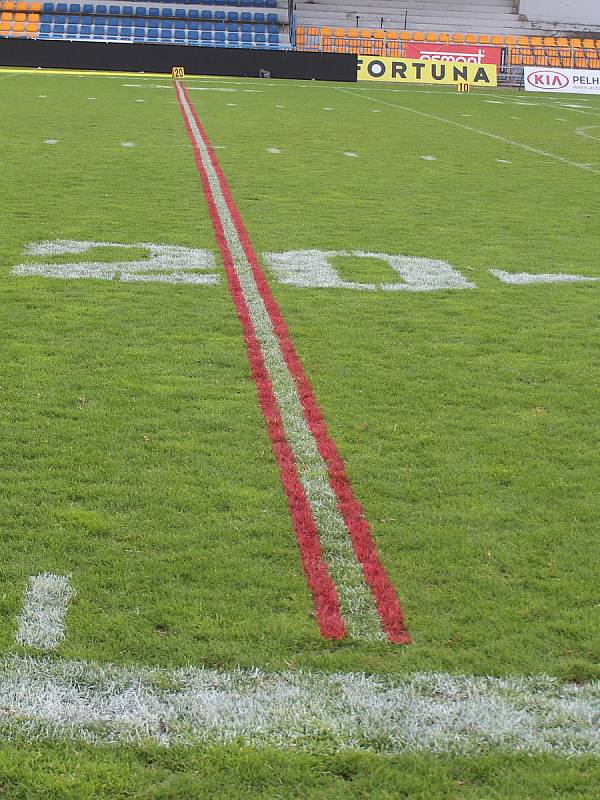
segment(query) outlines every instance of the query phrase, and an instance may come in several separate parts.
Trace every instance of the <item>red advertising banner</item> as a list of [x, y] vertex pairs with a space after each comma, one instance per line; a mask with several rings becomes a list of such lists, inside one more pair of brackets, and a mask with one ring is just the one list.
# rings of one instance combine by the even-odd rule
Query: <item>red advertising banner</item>
[[431, 60], [449, 62], [501, 65], [501, 47], [478, 45], [461, 45], [441, 43], [410, 42], [405, 45], [405, 57], [411, 59]]

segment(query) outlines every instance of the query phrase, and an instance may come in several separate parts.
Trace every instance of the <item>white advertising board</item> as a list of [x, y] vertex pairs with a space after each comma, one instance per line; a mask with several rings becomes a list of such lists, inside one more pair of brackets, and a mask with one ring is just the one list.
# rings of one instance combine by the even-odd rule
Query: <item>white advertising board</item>
[[552, 93], [562, 92], [582, 94], [600, 94], [600, 70], [572, 69], [566, 69], [555, 67], [537, 67], [525, 66], [524, 71], [524, 83], [526, 91]]

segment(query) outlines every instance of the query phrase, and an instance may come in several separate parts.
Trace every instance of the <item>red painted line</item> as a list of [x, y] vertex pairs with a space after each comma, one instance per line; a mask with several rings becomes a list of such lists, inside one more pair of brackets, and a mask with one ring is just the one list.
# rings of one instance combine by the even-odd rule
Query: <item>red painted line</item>
[[[230, 291], [242, 328], [253, 378], [286, 495], [308, 585], [312, 595], [317, 619], [321, 633], [325, 638], [338, 639], [345, 637], [346, 632], [335, 585], [323, 560], [316, 524], [310, 506], [299, 478], [292, 452], [285, 435], [282, 419], [274, 395], [272, 385], [234, 266], [231, 252], [227, 243], [206, 170], [178, 92], [177, 97], [188, 135], [192, 144], [195, 159], [218, 245], [226, 272]], [[207, 139], [183, 85], [180, 85], [204, 141], [208, 145]]]

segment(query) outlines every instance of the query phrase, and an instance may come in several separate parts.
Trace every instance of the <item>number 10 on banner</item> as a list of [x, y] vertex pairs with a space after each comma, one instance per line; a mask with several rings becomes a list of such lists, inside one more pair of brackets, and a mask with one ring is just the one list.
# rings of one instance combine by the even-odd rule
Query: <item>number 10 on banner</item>
[[183, 67], [179, 66], [175, 67], [172, 67], [172, 78], [175, 79], [183, 79], [185, 76], [185, 72]]

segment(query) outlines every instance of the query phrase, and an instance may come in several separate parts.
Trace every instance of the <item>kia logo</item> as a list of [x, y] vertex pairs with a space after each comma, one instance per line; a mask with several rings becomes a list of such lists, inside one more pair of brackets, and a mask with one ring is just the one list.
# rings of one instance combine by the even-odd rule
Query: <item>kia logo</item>
[[565, 88], [569, 83], [569, 78], [561, 72], [550, 70], [538, 70], [529, 74], [527, 78], [528, 83], [534, 87], [545, 90], [559, 90]]

